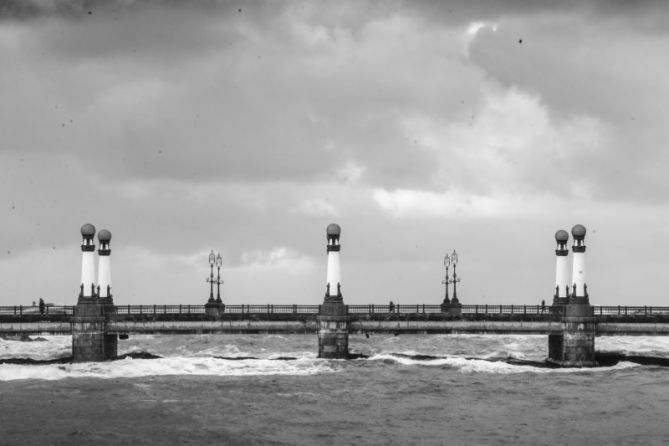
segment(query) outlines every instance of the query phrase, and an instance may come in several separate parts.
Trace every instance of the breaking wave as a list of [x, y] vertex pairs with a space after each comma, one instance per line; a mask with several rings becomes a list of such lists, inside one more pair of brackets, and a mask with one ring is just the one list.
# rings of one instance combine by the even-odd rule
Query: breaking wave
[[73, 363], [71, 355], [71, 338], [67, 336], [48, 336], [39, 340], [0, 340], [0, 381], [27, 379], [54, 380], [69, 378], [128, 378], [173, 375], [249, 376], [266, 375], [310, 375], [336, 372], [363, 364], [374, 367], [437, 367], [461, 373], [515, 374], [520, 373], [597, 373], [634, 367], [669, 367], [669, 342], [662, 338], [606, 338], [603, 342], [597, 341], [599, 368], [559, 368], [545, 361], [546, 349], [546, 337], [528, 336], [408, 336], [353, 340], [351, 349], [353, 361], [331, 361], [317, 358], [314, 337], [299, 335], [286, 337], [271, 335], [225, 337], [214, 335], [193, 335], [189, 336], [136, 336], [132, 340], [119, 343], [120, 357], [113, 361], [93, 363]]

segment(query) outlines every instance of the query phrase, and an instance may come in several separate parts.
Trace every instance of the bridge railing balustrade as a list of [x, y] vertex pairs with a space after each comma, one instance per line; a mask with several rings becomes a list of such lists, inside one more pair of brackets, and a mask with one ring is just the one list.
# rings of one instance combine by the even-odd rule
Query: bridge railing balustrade
[[127, 305], [115, 306], [116, 314], [126, 314], [130, 315], [135, 314], [192, 314], [204, 313], [205, 309], [203, 305]]
[[[394, 304], [392, 308], [387, 304], [367, 304], [365, 305], [347, 305], [349, 314], [427, 314], [442, 313], [441, 305], [415, 304]], [[320, 305], [272, 304], [238, 304], [224, 306], [224, 312], [238, 314], [251, 313], [282, 314], [318, 314]], [[521, 315], [551, 313], [551, 306], [533, 305], [514, 305], [469, 304], [461, 306], [461, 314], [480, 314], [484, 315], [505, 314], [516, 314]], [[164, 314], [205, 313], [205, 305], [126, 305], [117, 307], [117, 314]], [[669, 315], [669, 307], [633, 306], [593, 306], [595, 315], [640, 315], [649, 316], [661, 314]], [[0, 314], [20, 315], [38, 312], [38, 308], [30, 306], [6, 306], [0, 308]], [[73, 314], [73, 306], [46, 307], [50, 313], [67, 314]]]
[[[15, 305], [13, 306], [0, 306], [0, 315], [16, 316], [31, 315], [40, 315], [40, 309], [38, 305], [33, 306], [29, 305], [28, 306], [22, 305]], [[74, 312], [74, 306], [64, 306], [46, 305], [43, 309], [43, 315], [72, 315]]]
[[659, 315], [665, 315], [669, 314], [669, 307], [643, 306], [595, 306], [594, 309], [595, 315], [615, 315], [619, 316], [634, 315], [642, 315], [646, 316]]
[[[366, 304], [364, 305], [347, 305], [348, 313], [353, 315], [368, 314], [435, 314], [442, 313], [441, 305], [423, 304], [392, 304]], [[551, 314], [555, 307], [538, 305], [513, 305], [467, 304], [460, 307], [462, 315], [529, 315]], [[318, 314], [320, 305], [277, 304], [263, 304], [259, 305], [247, 304], [226, 305], [222, 308], [225, 314]], [[177, 314], [205, 314], [205, 305], [180, 305], [121, 305], [115, 306], [116, 314], [126, 315]], [[669, 306], [664, 307], [642, 306], [593, 306], [594, 314], [598, 316], [633, 317], [649, 317], [659, 315], [669, 316]], [[36, 315], [40, 315], [39, 306], [32, 306], [17, 305], [13, 306], [0, 306], [0, 316], [17, 317]], [[74, 315], [74, 306], [54, 306], [50, 305], [44, 307], [44, 315]]]
[[463, 305], [461, 309], [462, 314], [480, 314], [484, 315], [489, 314], [491, 315], [496, 314], [520, 314], [524, 315], [531, 314], [541, 314], [550, 312], [550, 306], [532, 305], [496, 305], [484, 304], [482, 305]]

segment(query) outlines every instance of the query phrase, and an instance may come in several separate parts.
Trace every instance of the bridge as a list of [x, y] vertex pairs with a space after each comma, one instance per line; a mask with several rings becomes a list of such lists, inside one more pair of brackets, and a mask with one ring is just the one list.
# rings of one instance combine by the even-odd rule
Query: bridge
[[[394, 305], [391, 312], [388, 304], [368, 304], [364, 305], [346, 305], [346, 314], [350, 323], [349, 333], [376, 333], [409, 334], [414, 333], [447, 334], [475, 333], [482, 334], [549, 334], [560, 331], [564, 307], [533, 305], [461, 305], [459, 314], [446, 313], [441, 305], [427, 304]], [[322, 310], [322, 305], [222, 305], [218, 314], [211, 314], [205, 305], [116, 305], [107, 315], [106, 332], [121, 337], [132, 334], [264, 333], [295, 333], [318, 334], [318, 316]], [[593, 306], [597, 336], [616, 335], [669, 335], [669, 307], [645, 306]], [[0, 335], [14, 335], [73, 334], [76, 306], [45, 306], [41, 314], [37, 306], [0, 306]]]
[[[585, 278], [585, 227], [576, 224], [571, 231], [574, 238], [572, 277], [570, 281], [567, 262], [569, 234], [563, 230], [556, 231], [556, 282], [552, 305], [462, 305], [457, 296], [457, 253], [444, 257], [446, 294], [441, 304], [381, 305], [346, 305], [343, 300], [339, 257], [341, 228], [335, 223], [326, 228], [327, 276], [325, 295], [320, 305], [225, 305], [220, 296], [220, 279], [221, 257], [210, 254], [209, 300], [203, 305], [115, 305], [111, 291], [110, 249], [111, 233], [105, 229], [99, 232], [98, 268], [96, 273], [94, 236], [97, 230], [90, 223], [81, 227], [82, 243], [82, 272], [77, 304], [72, 306], [0, 306], [0, 335], [35, 334], [71, 334], [74, 361], [99, 361], [117, 358], [118, 338], [127, 338], [130, 334], [155, 333], [185, 334], [198, 333], [316, 333], [318, 337], [318, 357], [343, 360], [350, 357], [348, 343], [349, 333], [469, 333], [548, 334], [548, 360], [562, 366], [595, 366], [595, 337], [605, 335], [669, 335], [669, 307], [641, 306], [591, 306]], [[448, 294], [449, 284], [453, 284], [453, 297]], [[214, 265], [218, 267], [218, 277], [214, 279]], [[215, 299], [213, 284], [219, 286]], [[451, 264], [453, 268], [452, 278], [448, 275]]]

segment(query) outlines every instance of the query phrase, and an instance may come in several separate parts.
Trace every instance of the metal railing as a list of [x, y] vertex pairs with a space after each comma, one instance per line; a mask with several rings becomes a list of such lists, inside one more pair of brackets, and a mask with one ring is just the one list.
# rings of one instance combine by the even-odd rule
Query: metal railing
[[614, 315], [637, 316], [668, 315], [669, 315], [669, 307], [639, 306], [595, 306], [594, 311], [595, 315]]
[[12, 315], [16, 316], [25, 315], [38, 315], [42, 314], [47, 315], [61, 315], [63, 314], [70, 315], [74, 314], [74, 306], [44, 306], [42, 313], [39, 306], [30, 306], [19, 305], [15, 306], [0, 306], [0, 315]]
[[129, 315], [136, 314], [205, 314], [205, 305], [119, 305], [115, 306], [116, 314], [125, 314]]
[[225, 305], [224, 313], [255, 313], [278, 314], [318, 314], [320, 307], [319, 305], [284, 305], [267, 304], [263, 305]]
[[405, 314], [428, 313], [441, 313], [441, 305], [425, 304], [410, 304], [406, 305], [400, 304], [394, 304], [392, 307], [388, 304], [369, 304], [367, 305], [347, 305], [349, 314], [384, 314], [389, 313]]
[[484, 304], [482, 305], [463, 305], [462, 310], [462, 314], [537, 314], [550, 313], [552, 306], [532, 305], [494, 305]]
[[[390, 304], [368, 304], [364, 305], [347, 305], [348, 313], [356, 315], [365, 314], [433, 314], [442, 313], [441, 306], [432, 304], [394, 304], [391, 308]], [[264, 304], [260, 305], [244, 304], [224, 305], [223, 313], [236, 314], [319, 314], [320, 305], [290, 305]], [[509, 314], [526, 315], [552, 313], [554, 307], [547, 305], [492, 305], [488, 304], [476, 305], [469, 304], [461, 306], [461, 314], [477, 314], [482, 315]], [[115, 306], [116, 314], [122, 315], [151, 314], [206, 314], [206, 305], [185, 305], [121, 305]], [[593, 306], [595, 316], [638, 316], [669, 315], [669, 306]], [[75, 306], [45, 306], [40, 314], [40, 306], [19, 306], [0, 306], [0, 316], [61, 315], [73, 315]]]

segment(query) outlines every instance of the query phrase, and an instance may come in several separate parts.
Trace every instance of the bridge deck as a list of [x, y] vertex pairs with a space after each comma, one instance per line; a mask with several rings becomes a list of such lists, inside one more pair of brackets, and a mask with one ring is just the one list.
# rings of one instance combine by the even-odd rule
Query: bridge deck
[[[318, 315], [321, 305], [276, 305], [272, 304], [258, 305], [243, 305], [224, 305], [224, 315], [245, 314], [276, 314], [285, 315], [292, 314], [307, 315]], [[352, 315], [397, 314], [443, 314], [440, 305], [427, 304], [393, 305], [392, 310], [388, 304], [367, 304], [365, 305], [346, 305], [348, 313]], [[510, 314], [526, 316], [552, 314], [558, 307], [535, 305], [482, 305], [468, 304], [461, 307], [462, 315], [481, 315]], [[204, 305], [119, 305], [114, 307], [116, 315], [204, 315], [206, 310]], [[595, 316], [629, 316], [634, 317], [645, 316], [669, 316], [669, 307], [639, 306], [593, 306]], [[0, 320], [10, 316], [28, 317], [35, 316], [73, 315], [75, 306], [46, 306], [42, 315], [38, 306], [18, 306], [0, 306]]]
[[[559, 314], [551, 308], [534, 305], [463, 305], [461, 315], [456, 316], [442, 313], [439, 305], [395, 305], [391, 313], [387, 305], [348, 305], [352, 332], [421, 333], [478, 333], [545, 334], [561, 330]], [[205, 314], [204, 306], [176, 305], [117, 306], [108, 326], [109, 333], [316, 333], [319, 305], [227, 305], [220, 319]], [[594, 306], [598, 335], [669, 335], [669, 307], [624, 307]], [[21, 334], [70, 334], [74, 306], [46, 307], [43, 315], [37, 307], [0, 307], [0, 335]]]

